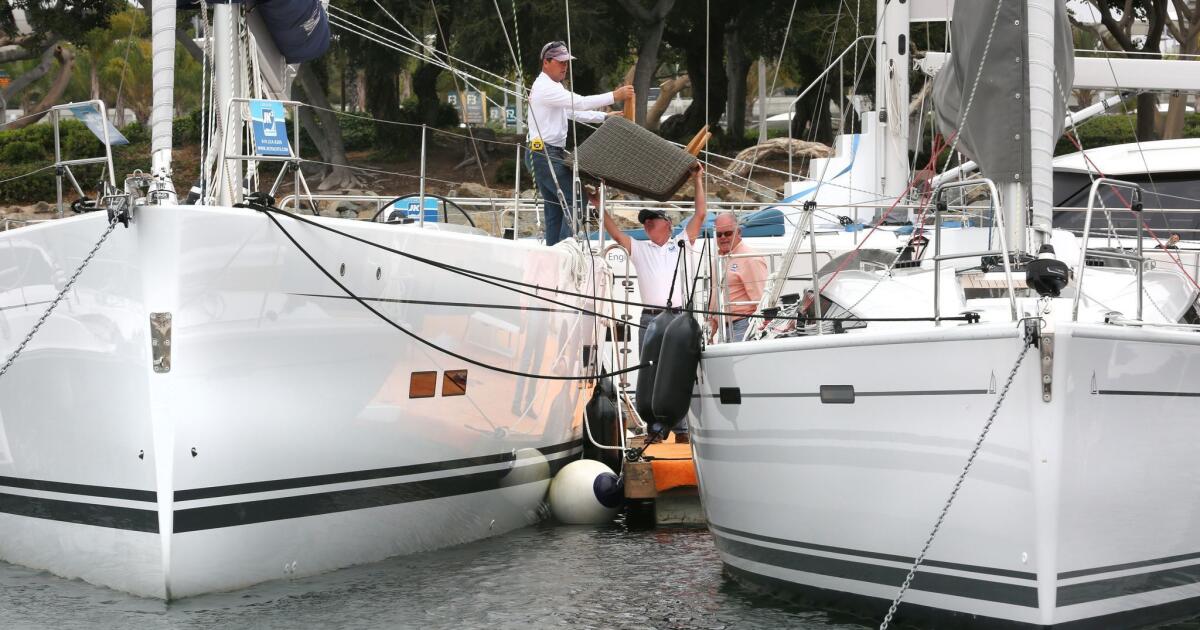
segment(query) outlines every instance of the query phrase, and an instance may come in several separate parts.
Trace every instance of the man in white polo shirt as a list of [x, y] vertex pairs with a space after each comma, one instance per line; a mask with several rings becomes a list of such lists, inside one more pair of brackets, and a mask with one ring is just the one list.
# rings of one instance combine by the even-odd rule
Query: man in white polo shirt
[[545, 223], [545, 243], [551, 246], [571, 235], [571, 209], [574, 194], [572, 172], [564, 160], [569, 118], [585, 122], [602, 122], [606, 114], [596, 110], [633, 97], [633, 86], [623, 86], [611, 92], [586, 97], [575, 94], [561, 85], [568, 75], [569, 63], [573, 58], [563, 41], [546, 43], [541, 52], [542, 71], [531, 87], [528, 102], [528, 146], [527, 159], [542, 198]]
[[[644, 240], [634, 239], [620, 229], [610, 214], [604, 215], [604, 226], [610, 237], [628, 252], [636, 272], [642, 303], [656, 306], [657, 308], [644, 307], [640, 320], [642, 334], [654, 318], [667, 307], [668, 297], [672, 308], [683, 308], [697, 269], [695, 258], [688, 259], [706, 217], [706, 202], [704, 186], [704, 172], [702, 166], [693, 173], [695, 192], [695, 212], [683, 233], [673, 238], [673, 228], [670, 218], [660, 210], [642, 210], [638, 217], [648, 238]], [[687, 427], [685, 421], [675, 429], [677, 442], [687, 442]], [[684, 260], [680, 261], [682, 244]]]

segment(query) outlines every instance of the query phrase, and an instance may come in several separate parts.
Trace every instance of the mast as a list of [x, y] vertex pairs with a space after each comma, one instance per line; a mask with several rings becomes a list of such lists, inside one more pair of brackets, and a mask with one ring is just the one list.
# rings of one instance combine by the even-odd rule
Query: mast
[[153, 72], [152, 85], [153, 93], [151, 117], [151, 172], [154, 182], [154, 190], [160, 193], [150, 195], [151, 201], [155, 199], [169, 203], [175, 203], [175, 193], [171, 176], [174, 68], [176, 11], [175, 0], [156, 0], [152, 6], [152, 64]]
[[879, 1], [877, 5], [877, 23], [879, 28], [875, 42], [876, 58], [880, 60], [876, 71], [875, 92], [879, 137], [876, 155], [882, 156], [878, 172], [880, 193], [884, 198], [896, 199], [905, 192], [910, 177], [908, 158], [909, 118], [908, 111], [910, 98], [909, 77], [910, 59], [908, 54], [911, 3]]
[[1055, 86], [1056, 7], [1053, 0], [1027, 0], [1028, 75], [1029, 79], [1028, 100], [1030, 120], [1030, 154], [1031, 172], [1029, 186], [1031, 206], [1029, 253], [1036, 253], [1042, 244], [1049, 240], [1052, 227], [1053, 183], [1053, 153], [1056, 140], [1055, 102], [1058, 91]]
[[[214, 5], [214, 78], [216, 101], [213, 105], [218, 112], [220, 137], [224, 143], [223, 151], [217, 148], [216, 155], [242, 155], [242, 128], [240, 110], [230, 106], [231, 99], [241, 97], [241, 57], [238, 53], [238, 22], [240, 5], [224, 3]], [[242, 200], [242, 164], [240, 160], [223, 160], [224, 164], [218, 166], [217, 171], [221, 176], [212, 189], [220, 205], [229, 206]]]

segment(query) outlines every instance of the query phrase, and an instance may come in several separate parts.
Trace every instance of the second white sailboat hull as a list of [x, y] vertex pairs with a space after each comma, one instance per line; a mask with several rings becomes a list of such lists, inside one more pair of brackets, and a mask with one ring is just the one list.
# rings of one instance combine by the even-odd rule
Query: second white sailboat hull
[[[691, 419], [702, 496], [719, 551], [733, 571], [826, 599], [854, 598], [878, 614], [886, 610], [944, 505], [1024, 343], [1020, 329], [1005, 325], [956, 325], [915, 333], [835, 335], [709, 347]], [[1193, 404], [1200, 391], [1200, 341], [1193, 333], [1148, 331], [1111, 326], [1060, 324], [1053, 341], [1051, 401], [1042, 402], [1040, 352], [1032, 347], [900, 610], [962, 614], [1031, 625], [1145, 623], [1193, 611], [1200, 592], [1200, 465], [1193, 448], [1200, 440]]]

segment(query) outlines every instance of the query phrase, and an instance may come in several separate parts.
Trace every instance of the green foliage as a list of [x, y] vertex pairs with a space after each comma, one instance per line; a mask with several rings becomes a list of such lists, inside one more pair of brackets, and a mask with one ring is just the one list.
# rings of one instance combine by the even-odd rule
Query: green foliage
[[[513, 186], [515, 183], [515, 176], [516, 172], [515, 165], [516, 161], [515, 158], [506, 158], [499, 160], [496, 172], [490, 183], [496, 186]], [[534, 185], [533, 174], [529, 169], [527, 162], [522, 161], [521, 175], [522, 183], [522, 188], [527, 189]]]
[[143, 143], [149, 141], [149, 129], [144, 125], [135, 121], [128, 124], [120, 130], [127, 140], [132, 144]]
[[[55, 199], [57, 192], [54, 170], [49, 168], [28, 176], [23, 176], [53, 164], [54, 156], [54, 130], [52, 124], [40, 123], [24, 128], [0, 132], [0, 181], [15, 178], [0, 185], [0, 203], [24, 203], [41, 200], [51, 201]], [[113, 147], [115, 169], [118, 174], [129, 173], [136, 169], [149, 170], [149, 144], [148, 133], [140, 124], [127, 125], [123, 131], [131, 144]], [[96, 157], [104, 155], [102, 144], [82, 122], [71, 119], [60, 122], [60, 143], [63, 159]], [[72, 173], [87, 192], [93, 194], [104, 171], [102, 165], [72, 166]], [[72, 198], [69, 183], [65, 183], [64, 192]]]
[[181, 117], [175, 118], [172, 123], [172, 130], [173, 146], [177, 148], [186, 145], [199, 143], [202, 126], [200, 118], [201, 114], [200, 110], [196, 109], [189, 114]]
[[5, 143], [2, 149], [0, 149], [0, 162], [8, 163], [29, 162], [33, 162], [44, 160], [47, 156], [42, 146], [28, 141], [19, 140]]
[[365, 150], [373, 147], [376, 141], [376, 129], [375, 122], [371, 119], [358, 116], [339, 115], [337, 117], [342, 134], [345, 148], [348, 151]]

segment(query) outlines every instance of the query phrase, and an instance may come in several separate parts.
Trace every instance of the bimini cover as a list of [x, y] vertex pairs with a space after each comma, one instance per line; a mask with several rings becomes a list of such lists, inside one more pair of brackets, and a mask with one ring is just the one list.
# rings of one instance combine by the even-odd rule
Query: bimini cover
[[[998, 182], [1010, 182], [1019, 173], [1022, 181], [1029, 181], [1030, 159], [1028, 146], [1030, 124], [1028, 110], [1029, 97], [1027, 60], [1026, 5], [1024, 1], [973, 0], [955, 3], [951, 28], [952, 55], [935, 78], [933, 90], [938, 128], [945, 136], [958, 135], [957, 149], [976, 161], [984, 175]], [[1056, 2], [1055, 68], [1056, 85], [1054, 138], [1061, 137], [1067, 99], [1073, 82], [1073, 40], [1065, 4]]]

